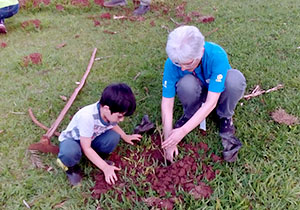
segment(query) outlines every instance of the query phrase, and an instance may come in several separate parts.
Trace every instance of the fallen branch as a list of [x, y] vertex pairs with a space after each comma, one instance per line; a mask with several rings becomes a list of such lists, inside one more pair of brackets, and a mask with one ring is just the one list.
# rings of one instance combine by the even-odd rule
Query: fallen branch
[[91, 57], [90, 60], [89, 64], [77, 88], [76, 88], [66, 104], [63, 109], [60, 113], [58, 117], [52, 125], [50, 129], [41, 137], [40, 142], [33, 144], [29, 145], [29, 150], [37, 150], [46, 153], [51, 152], [49, 153], [57, 154], [59, 150], [57, 146], [51, 144], [50, 140], [51, 138], [62, 121], [65, 115], [71, 106], [79, 92], [82, 88], [90, 71], [95, 59], [96, 51], [97, 53], [97, 48], [95, 48]]
[[[38, 121], [34, 115], [31, 108], [28, 109], [28, 110], [30, 118], [31, 118], [34, 123], [43, 129], [47, 131], [49, 130], [49, 128]], [[54, 132], [54, 135], [58, 137], [60, 134], [59, 132]]]
[[79, 86], [77, 87], [69, 99], [67, 103], [61, 112], [56, 120], [46, 134], [47, 137], [50, 138], [52, 137], [55, 131], [63, 119], [65, 115], [71, 106], [75, 99], [78, 94], [82, 88], [85, 83], [87, 77], [90, 71], [94, 61], [97, 48], [95, 48], [86, 71], [80, 82]]
[[262, 90], [258, 84], [251, 93], [251, 94], [246, 95], [245, 94], [244, 99], [248, 100], [254, 97], [261, 95], [265, 93], [269, 93], [270, 92], [275, 91], [284, 87], [284, 85], [280, 84], [270, 89], [266, 90]]

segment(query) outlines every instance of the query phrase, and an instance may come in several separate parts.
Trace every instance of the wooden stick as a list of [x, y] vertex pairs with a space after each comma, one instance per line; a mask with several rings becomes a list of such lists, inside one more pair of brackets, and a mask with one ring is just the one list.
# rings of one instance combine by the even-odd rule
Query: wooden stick
[[[31, 108], [28, 109], [29, 115], [34, 123], [43, 129], [47, 131], [49, 130], [49, 128], [38, 121], [34, 115]], [[54, 135], [58, 137], [60, 134], [59, 132], [54, 132]]]
[[79, 92], [82, 88], [85, 83], [87, 77], [90, 71], [94, 61], [97, 50], [97, 48], [95, 48], [91, 57], [89, 64], [85, 73], [83, 77], [82, 78], [80, 83], [71, 96], [63, 109], [56, 120], [52, 125], [51, 127], [44, 136], [49, 138], [50, 139], [53, 135], [59, 125], [63, 119], [65, 115], [71, 106]]

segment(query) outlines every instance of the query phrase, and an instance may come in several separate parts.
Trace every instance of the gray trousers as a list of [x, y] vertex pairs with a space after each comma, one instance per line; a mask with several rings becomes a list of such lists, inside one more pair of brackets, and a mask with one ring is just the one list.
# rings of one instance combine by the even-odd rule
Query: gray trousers
[[[201, 107], [202, 103], [206, 101], [207, 94], [208, 90], [197, 77], [191, 74], [187, 74], [176, 83], [176, 89], [177, 95], [183, 107], [184, 114], [187, 118], [191, 118], [197, 110]], [[227, 74], [225, 82], [225, 90], [221, 94], [217, 104], [216, 111], [217, 115], [221, 118], [230, 118], [233, 116], [235, 108], [239, 100], [243, 97], [246, 86], [246, 80], [242, 73], [238, 70], [234, 69], [230, 69]]]
[[146, 6], [146, 5], [150, 5], [151, 1], [152, 0], [140, 0], [140, 4]]

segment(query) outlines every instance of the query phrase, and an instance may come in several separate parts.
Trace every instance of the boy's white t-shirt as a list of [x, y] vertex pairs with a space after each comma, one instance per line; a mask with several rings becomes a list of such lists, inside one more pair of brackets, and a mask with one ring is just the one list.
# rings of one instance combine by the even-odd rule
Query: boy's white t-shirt
[[93, 140], [98, 136], [105, 132], [106, 131], [113, 128], [116, 124], [117, 123], [111, 124], [104, 122], [100, 115], [100, 106], [99, 102], [92, 104], [84, 107], [77, 112], [73, 117], [66, 129], [63, 131], [59, 137], [59, 141], [63, 141], [67, 139], [80, 140], [80, 136], [85, 137], [91, 138]]

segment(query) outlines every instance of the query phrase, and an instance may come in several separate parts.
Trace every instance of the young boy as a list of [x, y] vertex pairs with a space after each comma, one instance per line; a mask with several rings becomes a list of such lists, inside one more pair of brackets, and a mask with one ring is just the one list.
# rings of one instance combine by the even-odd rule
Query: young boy
[[4, 20], [11, 17], [16, 14], [19, 10], [19, 1], [17, 0], [0, 0], [0, 33], [7, 33], [6, 26], [5, 28]]
[[140, 140], [142, 136], [138, 134], [128, 135], [117, 125], [124, 120], [124, 116], [128, 116], [132, 115], [136, 108], [136, 103], [134, 95], [130, 87], [123, 83], [118, 83], [116, 84], [112, 84], [106, 87], [103, 92], [99, 102], [86, 106], [79, 110], [73, 117], [67, 128], [63, 131], [59, 137], [60, 144], [59, 147], [58, 162], [61, 167], [65, 170], [71, 185], [76, 185], [80, 183], [81, 179], [80, 170], [77, 164], [78, 164], [83, 152], [89, 160], [102, 170], [105, 176], [105, 181], [109, 184], [114, 184], [117, 179], [115, 172], [121, 169], [110, 164], [105, 160], [116, 147], [121, 137], [126, 142], [133, 145], [133, 140], [141, 141]]

